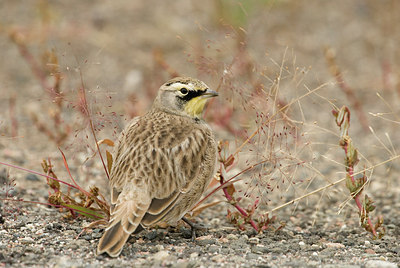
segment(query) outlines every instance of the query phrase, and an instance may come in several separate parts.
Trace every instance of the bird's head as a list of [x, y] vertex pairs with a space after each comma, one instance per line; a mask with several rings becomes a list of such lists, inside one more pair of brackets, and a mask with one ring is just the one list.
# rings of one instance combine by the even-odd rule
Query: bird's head
[[212, 97], [218, 96], [218, 93], [212, 90], [202, 81], [188, 77], [177, 77], [168, 81], [161, 86], [158, 92], [158, 94], [154, 102], [153, 107], [170, 113], [189, 116], [196, 118], [200, 117], [204, 109], [207, 100]]

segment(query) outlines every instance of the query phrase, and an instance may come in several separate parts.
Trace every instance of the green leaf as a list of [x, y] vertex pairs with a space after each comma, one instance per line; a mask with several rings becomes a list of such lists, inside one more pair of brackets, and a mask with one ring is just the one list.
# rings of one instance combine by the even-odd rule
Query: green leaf
[[64, 206], [74, 210], [82, 215], [92, 219], [102, 219], [105, 217], [102, 214], [89, 208], [86, 208], [81, 206], [70, 204], [65, 204]]

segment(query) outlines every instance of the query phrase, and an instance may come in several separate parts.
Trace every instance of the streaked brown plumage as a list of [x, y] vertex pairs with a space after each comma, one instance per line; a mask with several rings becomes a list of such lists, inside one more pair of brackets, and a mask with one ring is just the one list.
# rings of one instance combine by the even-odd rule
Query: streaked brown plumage
[[120, 135], [118, 144], [114, 153], [114, 162], [110, 173], [111, 201], [114, 206], [111, 210], [111, 219], [108, 227], [100, 240], [97, 250], [98, 255], [105, 252], [114, 257], [118, 256], [129, 237], [133, 233], [161, 222], [175, 224], [198, 201], [208, 185], [215, 172], [216, 166], [216, 143], [211, 129], [200, 117], [207, 99], [219, 95], [210, 89], [202, 82], [196, 79], [185, 77], [179, 77], [170, 80], [160, 87], [158, 94], [149, 112], [143, 116], [134, 118]]

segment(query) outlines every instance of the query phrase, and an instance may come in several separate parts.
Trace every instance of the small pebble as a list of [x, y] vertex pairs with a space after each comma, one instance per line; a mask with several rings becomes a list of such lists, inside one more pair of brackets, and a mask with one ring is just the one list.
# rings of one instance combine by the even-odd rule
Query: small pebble
[[223, 243], [227, 243], [230, 241], [226, 238], [224, 237], [220, 237], [222, 238], [218, 239], [218, 242]]
[[163, 251], [164, 250], [164, 246], [162, 245], [156, 245], [156, 249], [159, 251]]
[[248, 235], [245, 234], [241, 236], [241, 239], [246, 240], [250, 239], [249, 238]]
[[214, 239], [205, 239], [203, 240], [199, 240], [198, 239], [197, 244], [201, 246], [211, 245], [215, 244], [216, 240]]
[[369, 248], [364, 251], [368, 254], [376, 254], [376, 253], [373, 249], [369, 249]]
[[30, 237], [25, 237], [23, 238], [19, 241], [23, 244], [30, 244], [34, 242], [34, 239]]
[[258, 244], [259, 242], [259, 238], [255, 237], [252, 237], [248, 239], [248, 242], [251, 244]]
[[205, 236], [201, 236], [196, 238], [196, 240], [201, 241], [202, 240], [206, 240], [213, 239], [213, 236], [211, 235], [207, 235]]
[[169, 257], [169, 255], [168, 251], [161, 251], [157, 252], [155, 255], [154, 253], [153, 259], [157, 261], [161, 261], [161, 262], [165, 260]]
[[225, 261], [225, 257], [224, 257], [220, 255], [216, 255], [211, 258], [212, 261], [217, 263], [221, 263]]
[[337, 243], [329, 242], [324, 245], [328, 248], [345, 248], [345, 246], [343, 244], [339, 243]]
[[208, 249], [208, 252], [211, 253], [218, 253], [220, 248], [220, 247], [215, 245], [211, 245]]
[[233, 234], [228, 234], [226, 238], [230, 240], [237, 240], [238, 239], [237, 235]]
[[75, 236], [76, 236], [76, 232], [72, 230], [67, 230], [63, 232], [63, 235], [68, 237]]
[[198, 257], [200, 255], [196, 252], [194, 252], [190, 254], [190, 259], [193, 259]]
[[255, 254], [264, 254], [269, 252], [270, 250], [262, 245], [256, 245], [258, 246], [254, 246], [251, 248], [251, 252]]

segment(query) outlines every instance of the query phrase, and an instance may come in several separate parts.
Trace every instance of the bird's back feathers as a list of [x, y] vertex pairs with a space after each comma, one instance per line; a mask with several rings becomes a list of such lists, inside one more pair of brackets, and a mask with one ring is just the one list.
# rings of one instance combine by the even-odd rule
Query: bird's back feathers
[[[202, 122], [196, 122], [191, 118], [157, 112], [151, 112], [146, 115], [136, 119], [122, 134], [116, 149], [114, 163], [110, 173], [110, 183], [112, 187], [112, 201], [113, 205], [110, 223], [99, 243], [97, 254], [106, 252], [111, 256], [117, 256], [131, 233], [135, 231], [138, 226], [145, 227], [151, 226], [167, 218], [169, 223], [177, 222], [185, 212], [190, 209], [195, 201], [182, 206], [176, 207], [185, 194], [191, 189], [197, 180], [201, 180], [203, 184], [207, 184], [211, 178], [200, 177], [202, 165], [211, 147], [211, 154], [215, 155], [215, 144], [213, 140], [211, 131], [207, 125]], [[176, 211], [171, 218], [166, 216], [175, 206]], [[199, 189], [199, 198], [204, 189]], [[214, 169], [214, 164], [210, 168], [212, 173]]]

